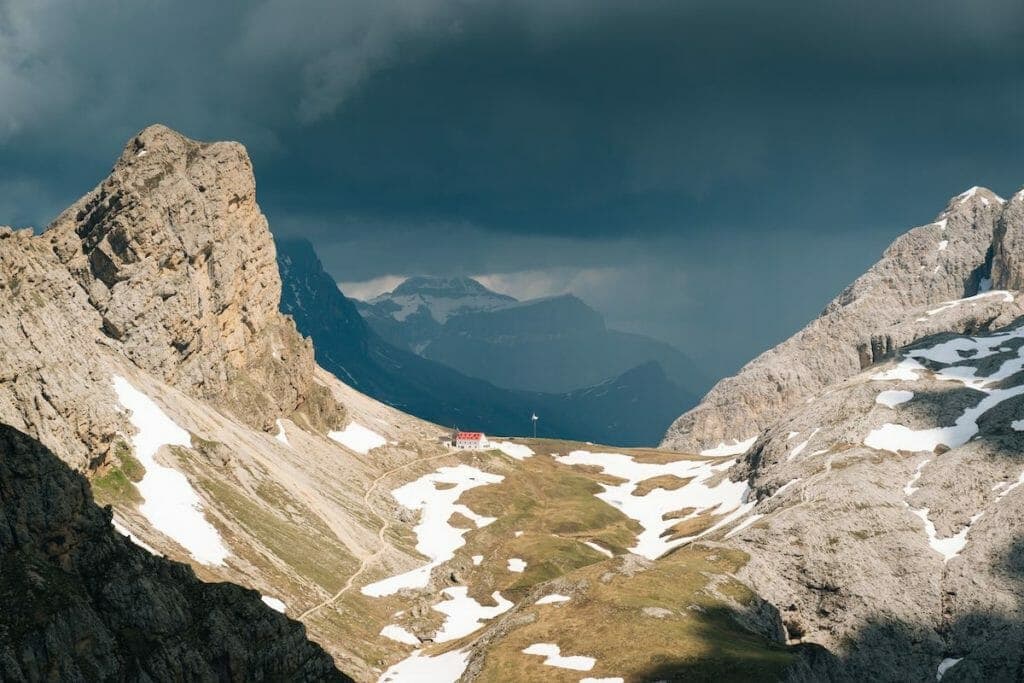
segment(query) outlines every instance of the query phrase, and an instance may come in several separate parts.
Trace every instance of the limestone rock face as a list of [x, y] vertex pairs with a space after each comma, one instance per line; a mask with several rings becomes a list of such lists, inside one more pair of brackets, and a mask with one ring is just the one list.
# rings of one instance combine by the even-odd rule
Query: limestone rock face
[[993, 286], [999, 289], [1024, 289], [1024, 190], [1017, 193], [1007, 202], [997, 226], [993, 246], [992, 278]]
[[65, 460], [77, 469], [84, 469], [104, 459], [117, 430], [128, 428], [109, 402], [97, 399], [96, 385], [109, 383], [109, 372], [105, 372], [101, 351], [105, 349], [100, 316], [88, 303], [86, 294], [56, 259], [43, 238], [32, 236], [30, 231], [15, 232], [0, 227], [0, 373], [0, 421], [32, 434], [60, 451]]
[[146, 680], [247, 681], [251, 680], [350, 681], [336, 670], [330, 657], [319, 647], [306, 639], [304, 627], [263, 605], [258, 593], [228, 583], [210, 584], [200, 582], [189, 567], [148, 553], [111, 529], [110, 512], [95, 505], [85, 477], [75, 473], [37, 441], [5, 425], [0, 425], [0, 605], [0, 677], [3, 681]]
[[[4, 242], [4, 262], [24, 261], [27, 257], [12, 250], [27, 249], [36, 265], [29, 268], [69, 300], [71, 327], [92, 329], [137, 366], [196, 397], [213, 402], [255, 428], [270, 429], [277, 418], [298, 412], [304, 421], [320, 429], [340, 423], [341, 412], [313, 380], [315, 366], [311, 343], [298, 334], [291, 320], [278, 313], [281, 289], [273, 240], [256, 201], [252, 165], [243, 147], [236, 143], [199, 143], [161, 126], [151, 126], [129, 142], [107, 179], [67, 210], [39, 237]], [[36, 289], [31, 295], [48, 302], [49, 292]], [[54, 349], [83, 349], [82, 345], [61, 344]], [[96, 346], [91, 333], [86, 348]]]
[[[927, 311], [942, 308], [944, 303], [976, 295], [992, 286], [1013, 285], [1013, 242], [1023, 229], [1019, 217], [1014, 224], [1008, 217], [1022, 214], [1017, 198], [1004, 208], [1004, 201], [985, 188], [975, 188], [954, 198], [932, 223], [912, 229], [892, 243], [879, 262], [837, 296], [818, 317], [797, 334], [751, 361], [737, 375], [721, 380], [697, 407], [681, 416], [668, 431], [661, 445], [679, 450], [700, 451], [724, 443], [741, 442], [755, 436], [786, 411], [823, 389], [891, 355], [897, 349], [936, 331], [969, 332], [1008, 323], [1021, 307], [958, 307], [940, 320]], [[998, 226], [1005, 234], [1006, 250], [993, 261], [992, 252], [1001, 253], [992, 243]]]
[[933, 224], [915, 228], [895, 241], [879, 262], [843, 292], [800, 333], [749, 363], [737, 376], [721, 381], [698, 408], [681, 417], [666, 438], [667, 445], [696, 450], [732, 443], [741, 456], [728, 477], [748, 483], [752, 515], [743, 527], [721, 538], [725, 545], [742, 550], [751, 558], [738, 574], [758, 595], [776, 607], [790, 643], [800, 643], [800, 659], [789, 680], [880, 681], [934, 680], [940, 663], [958, 662], [942, 676], [946, 680], [1021, 680], [1019, 644], [1024, 634], [1024, 558], [1017, 530], [1024, 519], [1024, 295], [1024, 192], [1005, 202], [983, 188], [975, 188], [953, 199]]

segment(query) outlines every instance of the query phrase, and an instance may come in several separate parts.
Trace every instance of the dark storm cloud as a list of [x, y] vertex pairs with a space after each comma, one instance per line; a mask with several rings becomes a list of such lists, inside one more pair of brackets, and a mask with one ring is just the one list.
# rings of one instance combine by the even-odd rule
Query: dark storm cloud
[[552, 291], [571, 286], [623, 326], [657, 333], [727, 370], [791, 331], [873, 260], [889, 240], [910, 225], [929, 221], [948, 196], [978, 183], [1007, 194], [1024, 181], [1024, 4], [1017, 0], [814, 3], [735, 1], [670, 2], [417, 0], [197, 2], [95, 0], [91, 3], [0, 0], [0, 221], [41, 225], [103, 176], [124, 140], [146, 124], [159, 120], [198, 138], [231, 138], [246, 141], [256, 163], [261, 201], [276, 232], [310, 235], [339, 281], [415, 272], [503, 274], [506, 283], [548, 282]]

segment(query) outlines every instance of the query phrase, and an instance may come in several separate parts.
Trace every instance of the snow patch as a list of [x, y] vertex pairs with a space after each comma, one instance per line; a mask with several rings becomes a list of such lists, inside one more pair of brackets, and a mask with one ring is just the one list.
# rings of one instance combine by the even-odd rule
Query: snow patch
[[278, 612], [284, 614], [286, 610], [286, 606], [284, 602], [276, 598], [270, 596], [262, 595], [261, 600], [268, 606]]
[[[451, 559], [457, 549], [466, 544], [463, 536], [468, 530], [453, 527], [447, 522], [455, 512], [471, 520], [480, 528], [492, 523], [496, 518], [479, 516], [467, 507], [456, 502], [465, 491], [481, 486], [503, 482], [504, 476], [484, 472], [471, 466], [462, 464], [452, 467], [444, 467], [393, 490], [392, 495], [399, 504], [408, 509], [421, 512], [420, 520], [413, 530], [417, 537], [416, 550], [431, 560], [428, 564], [406, 572], [360, 588], [363, 594], [374, 597], [383, 597], [407, 588], [422, 588], [427, 585], [433, 568]], [[438, 490], [436, 483], [455, 485], [450, 488]]]
[[135, 545], [145, 550], [155, 556], [162, 557], [163, 555], [136, 537], [115, 518], [111, 518], [111, 523], [113, 527], [118, 533], [127, 538]]
[[[619, 485], [601, 484], [603, 491], [596, 496], [629, 517], [639, 522], [643, 529], [631, 551], [652, 560], [656, 559], [668, 551], [698, 537], [716, 530], [750, 511], [755, 503], [745, 501], [748, 490], [747, 482], [734, 482], [725, 477], [716, 486], [709, 486], [707, 481], [732, 465], [734, 461], [715, 464], [709, 461], [679, 461], [661, 464], [639, 463], [629, 456], [616, 453], [594, 453], [579, 450], [555, 459], [562, 464], [599, 466], [604, 473], [626, 481]], [[725, 515], [722, 519], [708, 529], [694, 536], [669, 540], [663, 534], [682, 520], [702, 514]], [[644, 496], [633, 495], [641, 481], [669, 474], [689, 481], [685, 486], [671, 491], [657, 487]], [[695, 510], [685, 518], [665, 519], [665, 515], [690, 506]]]
[[145, 469], [145, 475], [135, 486], [144, 500], [138, 509], [155, 528], [185, 548], [196, 561], [206, 565], [223, 566], [225, 558], [230, 554], [216, 529], [204, 518], [201, 499], [184, 474], [157, 462], [155, 456], [161, 447], [173, 445], [191, 447], [190, 434], [175, 423], [147, 396], [136, 389], [123, 377], [113, 376], [114, 389], [121, 406], [130, 411], [129, 420], [138, 432], [131, 438], [136, 456]]
[[386, 439], [377, 433], [353, 421], [343, 431], [329, 431], [328, 437], [355, 452], [365, 455], [371, 450], [386, 444]]
[[518, 444], [506, 441], [501, 442], [493, 445], [493, 447], [512, 458], [520, 461], [525, 459], [534, 455], [534, 451], [527, 446], [522, 444]]
[[720, 442], [718, 446], [700, 451], [700, 456], [711, 457], [717, 457], [743, 454], [753, 445], [757, 438], [757, 434], [745, 440], [737, 441], [734, 440], [732, 443]]
[[891, 408], [909, 401], [913, 398], [914, 394], [912, 391], [898, 390], [887, 390], [879, 393], [875, 401], [878, 404]]
[[808, 438], [796, 446], [787, 457], [787, 462], [797, 457], [802, 453], [809, 443], [812, 438], [820, 431], [820, 428], [815, 428], [811, 433]]
[[915, 509], [911, 507], [911, 511], [923, 520], [930, 547], [944, 557], [944, 563], [960, 555], [967, 542], [967, 535], [972, 525], [981, 517], [983, 513], [979, 513], [972, 517], [969, 523], [955, 535], [945, 538], [939, 538], [935, 527], [928, 515], [930, 509], [926, 508]]
[[281, 419], [277, 419], [276, 423], [278, 430], [277, 434], [275, 435], [275, 439], [288, 447], [289, 443], [285, 430], [284, 425]]
[[918, 464], [913, 474], [903, 489], [904, 494], [908, 497], [914, 494], [920, 488], [915, 485], [922, 475], [923, 468], [930, 462], [930, 459], [925, 459]]
[[609, 550], [593, 542], [589, 541], [582, 542], [587, 546], [599, 553], [611, 558], [615, 555]]
[[1016, 431], [1024, 431], [1024, 418], [1019, 420], [1015, 420], [1011, 422], [1011, 428]]
[[558, 603], [569, 601], [571, 600], [570, 596], [554, 593], [542, 597], [537, 600], [535, 604], [540, 605]]
[[938, 244], [938, 251], [945, 251], [948, 245], [948, 240], [941, 240]]
[[997, 500], [1002, 498], [1009, 494], [1010, 492], [1024, 484], [1024, 472], [1019, 476], [1018, 480], [1011, 484], [1005, 486], [1005, 487], [1002, 491], [997, 498]]
[[410, 645], [418, 646], [421, 642], [417, 637], [402, 626], [392, 624], [386, 626], [381, 630], [380, 635], [397, 642]]
[[1002, 290], [990, 290], [991, 283], [989, 279], [989, 288], [983, 289], [979, 288], [979, 293], [973, 296], [949, 301], [942, 303], [939, 307], [926, 312], [927, 316], [932, 316], [954, 307], [967, 303], [974, 303], [981, 299], [993, 296], [1003, 296], [1003, 303], [1010, 303], [1014, 301], [1014, 295], [1008, 291]]
[[545, 656], [544, 664], [549, 666], [580, 671], [590, 671], [596, 662], [595, 658], [583, 656], [573, 656], [565, 657], [560, 654], [560, 647], [551, 643], [535, 643], [521, 651], [525, 654]]
[[941, 681], [945, 673], [951, 668], [960, 662], [964, 658], [944, 658], [937, 668], [936, 679], [937, 681]]
[[447, 642], [467, 636], [483, 626], [483, 622], [506, 612], [514, 606], [512, 602], [505, 600], [497, 590], [491, 596], [496, 604], [490, 607], [483, 606], [474, 599], [468, 596], [468, 588], [464, 586], [446, 588], [443, 592], [449, 599], [434, 605], [432, 609], [447, 616], [444, 623], [434, 637], [435, 642]]
[[[801, 480], [801, 478], [794, 478], [784, 484], [780, 487], [768, 497], [774, 497], [780, 495]], [[815, 452], [815, 454], [820, 454], [820, 452]]]
[[926, 370], [923, 365], [913, 358], [906, 358], [893, 368], [889, 370], [876, 373], [869, 378], [878, 381], [916, 381], [919, 377], [917, 373]]
[[1024, 327], [1012, 331], [981, 337], [957, 337], [930, 347], [909, 351], [905, 362], [923, 359], [948, 366], [934, 372], [935, 380], [956, 382], [966, 387], [981, 392], [985, 396], [973, 407], [967, 408], [951, 425], [919, 430], [911, 429], [903, 425], [887, 423], [869, 433], [864, 440], [866, 446], [883, 450], [932, 451], [940, 444], [953, 448], [963, 445], [979, 432], [977, 420], [987, 412], [1004, 401], [1024, 393], [1024, 385], [1006, 388], [993, 388], [994, 385], [1024, 369], [1024, 358], [1020, 354], [1022, 347], [1018, 347], [1018, 355], [1005, 361], [992, 373], [983, 377], [977, 377], [977, 368], [964, 362], [971, 362], [1001, 353], [1007, 339], [1024, 337]]
[[474, 555], [471, 559], [474, 566], [478, 566], [482, 563], [483, 559], [483, 555]]
[[741, 531], [754, 523], [764, 516], [761, 514], [751, 514], [739, 524], [725, 535], [725, 538], [730, 538]]
[[527, 562], [520, 558], [509, 558], [507, 567], [508, 571], [518, 573], [522, 573], [527, 566]]
[[416, 650], [407, 658], [397, 663], [385, 671], [379, 679], [379, 683], [457, 683], [468, 665], [469, 655], [468, 650], [455, 650], [432, 657], [422, 655], [420, 650]]

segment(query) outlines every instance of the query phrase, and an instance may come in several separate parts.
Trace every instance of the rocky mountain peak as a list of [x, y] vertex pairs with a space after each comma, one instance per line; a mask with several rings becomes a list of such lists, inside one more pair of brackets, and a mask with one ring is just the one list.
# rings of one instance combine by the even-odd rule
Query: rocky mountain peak
[[1024, 193], [1007, 202], [986, 188], [974, 187], [952, 198], [933, 222], [913, 228], [896, 239], [873, 266], [830, 302], [819, 317], [786, 341], [751, 361], [735, 376], [724, 379], [711, 390], [699, 406], [680, 417], [666, 435], [665, 446], [698, 451], [724, 444], [751, 444], [751, 439], [788, 409], [827, 386], [832, 385], [893, 354], [897, 349], [935, 332], [970, 332], [1008, 323], [1021, 309], [1019, 301], [992, 297], [961, 307], [954, 303], [994, 288], [1019, 289], [1024, 275], [1014, 253], [1021, 254], [1024, 226]]
[[457, 297], [471, 295], [490, 295], [514, 301], [514, 299], [499, 294], [491, 290], [475, 279], [464, 276], [447, 277], [429, 276], [412, 276], [401, 283], [391, 292], [391, 296], [401, 296], [419, 294], [440, 297]]
[[117, 348], [141, 368], [201, 398], [213, 400], [254, 426], [269, 428], [277, 417], [290, 414], [302, 406], [327, 401], [312, 380], [314, 365], [312, 347], [278, 311], [281, 289], [274, 246], [266, 219], [257, 205], [252, 164], [243, 146], [232, 142], [203, 143], [157, 124], [145, 129], [128, 142], [108, 177], [58, 217], [39, 240], [43, 240], [85, 294], [89, 305], [99, 314], [102, 333]]

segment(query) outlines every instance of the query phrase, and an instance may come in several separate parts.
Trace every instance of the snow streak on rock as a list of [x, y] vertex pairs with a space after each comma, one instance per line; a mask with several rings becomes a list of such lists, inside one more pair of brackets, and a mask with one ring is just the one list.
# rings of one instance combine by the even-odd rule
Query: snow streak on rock
[[[900, 424], [887, 423], [869, 433], [864, 442], [868, 447], [891, 451], [932, 451], [939, 445], [955, 448], [964, 444], [980, 431], [976, 421], [984, 414], [1004, 401], [1024, 393], [1024, 385], [996, 389], [997, 384], [1024, 369], [1024, 357], [1020, 352], [1024, 346], [1019, 346], [1016, 354], [1004, 362], [990, 375], [978, 377], [978, 368], [970, 363], [995, 355], [1012, 353], [1005, 344], [1010, 340], [1024, 338], [1024, 326], [1004, 333], [979, 337], [957, 337], [930, 347], [910, 351], [897, 369], [910, 362], [916, 363], [923, 371], [920, 361], [925, 360], [946, 366], [933, 372], [936, 380], [955, 382], [985, 394], [974, 407], [966, 409], [952, 425], [916, 430]], [[912, 379], [889, 375], [885, 379], [904, 379], [910, 381], [917, 380], [916, 371]]]
[[284, 614], [286, 610], [286, 606], [284, 602], [279, 599], [269, 596], [264, 595], [260, 598], [265, 604], [276, 611]]
[[724, 442], [719, 443], [717, 447], [701, 450], [700, 455], [707, 457], [720, 457], [743, 454], [753, 445], [757, 438], [757, 434], [744, 440], [736, 440], [730, 443]]

